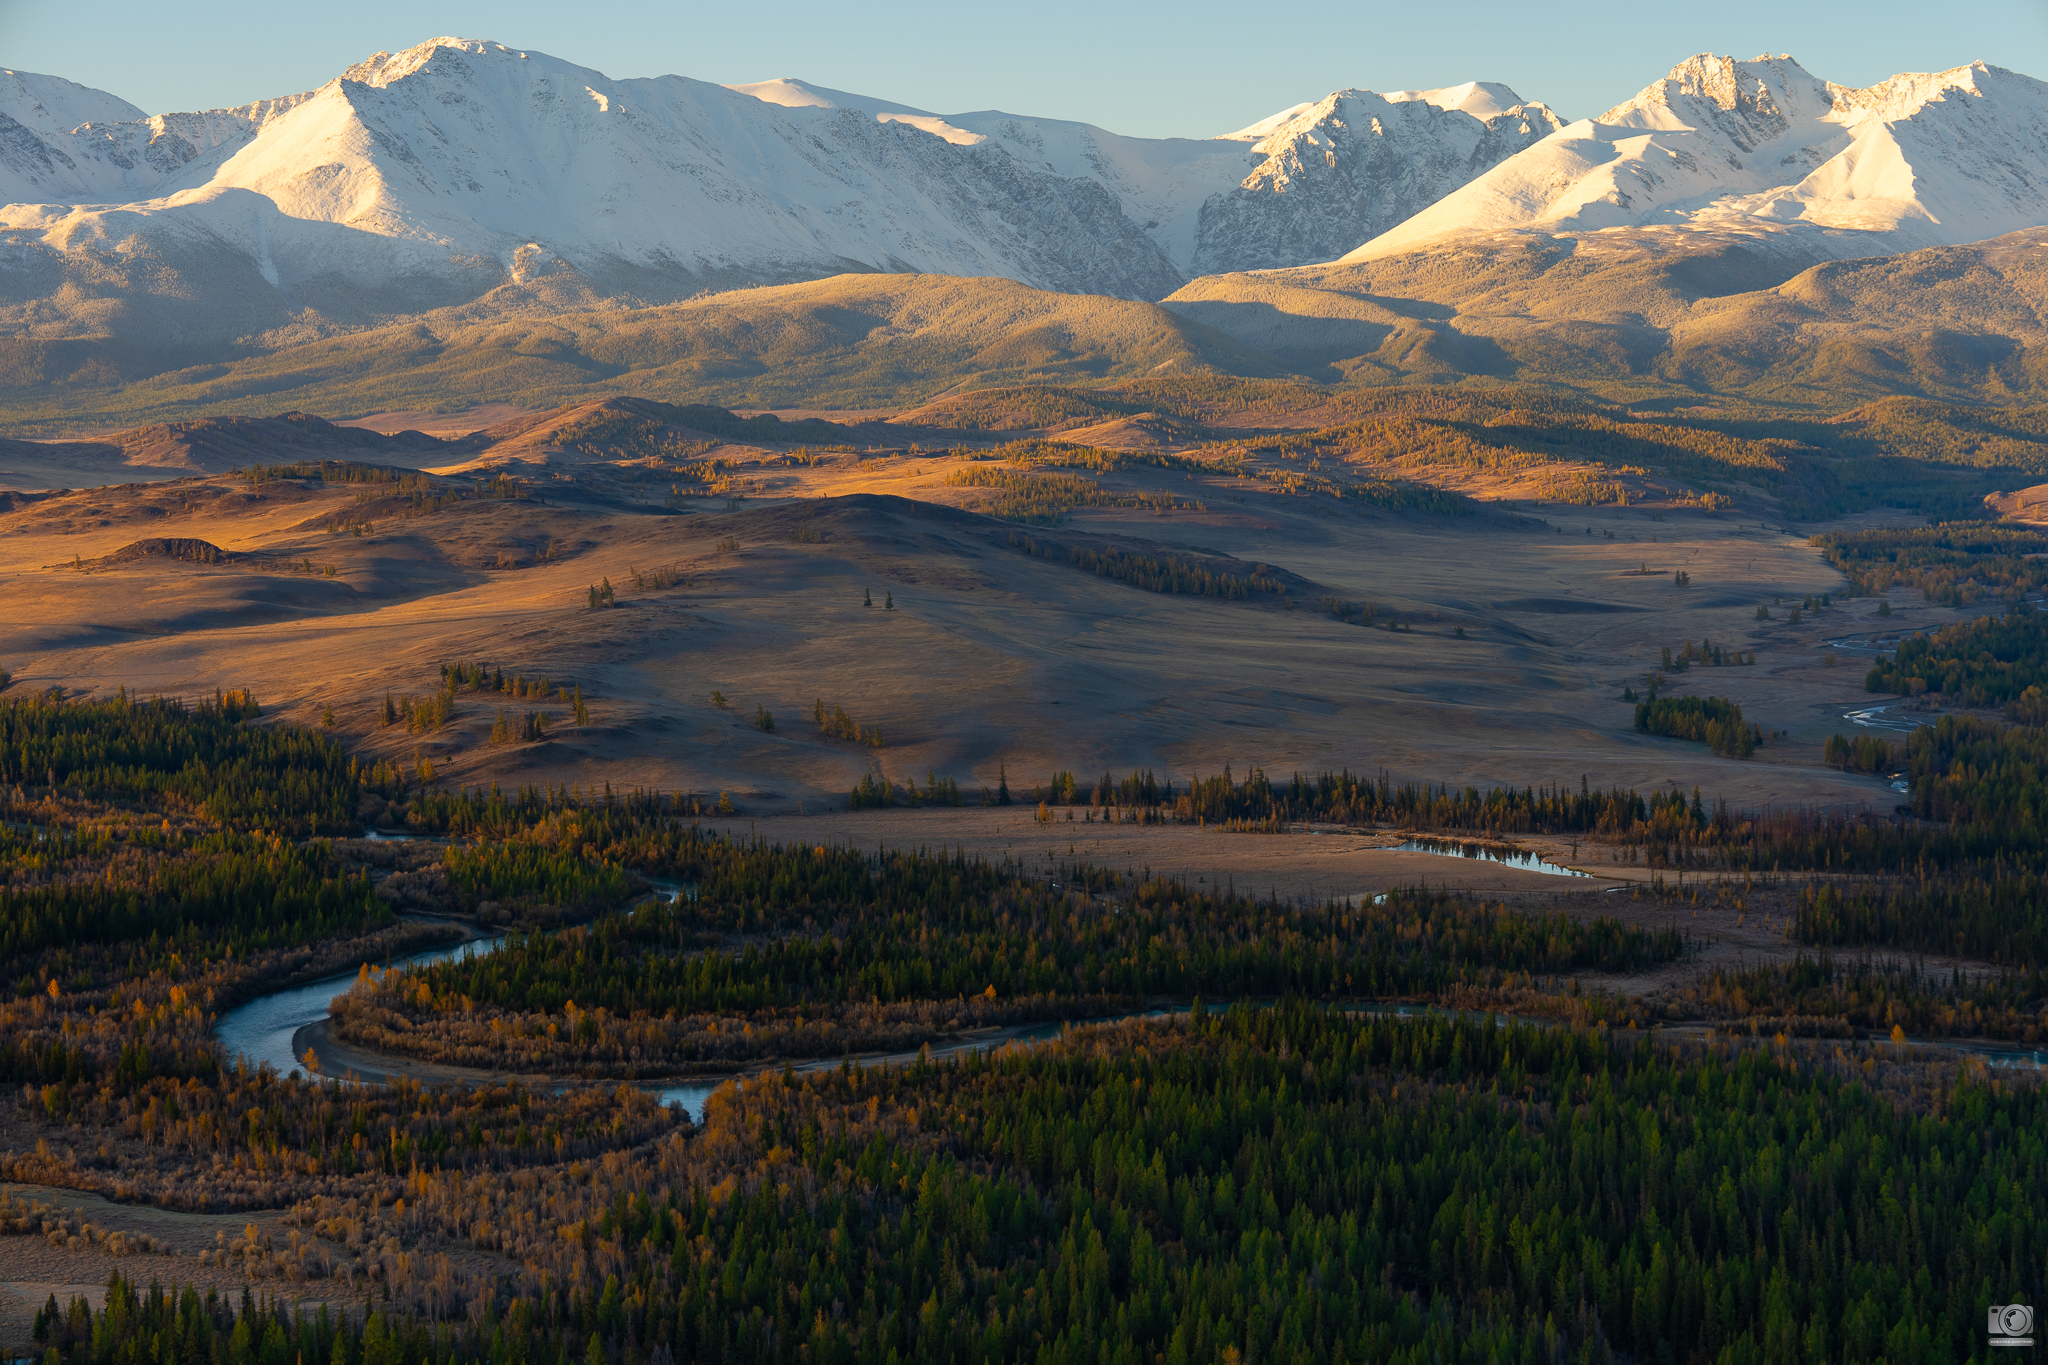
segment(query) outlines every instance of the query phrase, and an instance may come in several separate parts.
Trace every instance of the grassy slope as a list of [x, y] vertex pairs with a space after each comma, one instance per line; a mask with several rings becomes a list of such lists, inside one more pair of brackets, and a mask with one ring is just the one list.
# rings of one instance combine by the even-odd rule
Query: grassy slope
[[25, 434], [209, 413], [268, 413], [291, 407], [336, 414], [506, 401], [538, 405], [617, 393], [732, 406], [868, 406], [916, 401], [960, 384], [1030, 381], [1094, 381], [1121, 376], [1212, 368], [1250, 376], [1285, 373], [1283, 364], [1150, 303], [1040, 292], [1006, 280], [851, 274], [819, 282], [733, 292], [660, 308], [492, 319], [475, 307], [118, 384], [91, 382], [104, 372], [82, 364], [75, 385], [20, 363], [0, 375], [14, 384], [0, 394], [14, 427]]
[[[174, 369], [115, 343], [0, 341], [0, 408], [16, 434], [43, 435], [218, 413], [272, 413], [292, 407], [335, 415], [504, 401], [536, 406], [618, 394], [721, 406], [881, 408], [952, 402], [969, 390], [1029, 384], [1080, 390], [1157, 378], [1283, 379], [1330, 394], [1391, 385], [1534, 385], [1644, 407], [1697, 406], [1829, 414], [1891, 394], [1967, 403], [2021, 404], [2048, 401], [2048, 229], [1970, 246], [1805, 268], [1736, 246], [1679, 255], [1644, 241], [1484, 243], [1345, 266], [1203, 278], [1161, 305], [1040, 292], [1006, 280], [871, 274], [720, 294], [668, 306], [620, 311], [578, 295], [551, 309], [510, 288], [482, 301], [342, 335], [284, 340]], [[1107, 420], [1146, 409], [1062, 400], [1069, 412], [1033, 402], [981, 419], [984, 429]]]
[[1484, 243], [1351, 265], [1196, 280], [1166, 301], [1168, 307], [1324, 376], [1364, 383], [1508, 380], [1559, 385], [1631, 403], [1729, 397], [1775, 408], [1832, 411], [1890, 394], [2000, 403], [2048, 400], [2048, 231], [2033, 231], [1970, 246], [1798, 267], [1737, 246], [1676, 255], [1642, 242]]

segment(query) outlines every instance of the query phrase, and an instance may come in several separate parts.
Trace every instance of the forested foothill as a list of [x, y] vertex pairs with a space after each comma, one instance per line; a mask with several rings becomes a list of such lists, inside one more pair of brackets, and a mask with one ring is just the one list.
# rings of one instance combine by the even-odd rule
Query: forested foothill
[[[549, 787], [462, 790], [350, 758], [330, 735], [269, 720], [247, 692], [187, 702], [11, 693], [0, 699], [1, 1180], [93, 1191], [173, 1211], [284, 1212], [290, 1244], [249, 1235], [192, 1256], [105, 1235], [54, 1204], [0, 1206], [0, 1249], [54, 1238], [131, 1252], [102, 1305], [48, 1303], [23, 1347], [60, 1364], [316, 1359], [350, 1365], [536, 1361], [661, 1365], [673, 1360], [1706, 1360], [1962, 1359], [1976, 1352], [1983, 1297], [2025, 1299], [2040, 1281], [2041, 1090], [2026, 1077], [1892, 1037], [2041, 1038], [2047, 966], [2039, 732], [1953, 717], [1905, 742], [1914, 813], [1742, 812], [1697, 792], [1441, 788], [1377, 775], [1005, 778], [988, 797], [1105, 819], [1250, 829], [1332, 821], [1478, 842], [1565, 834], [1655, 875], [1615, 914], [1422, 890], [1312, 903], [1072, 862], [1047, 871], [959, 854], [731, 838], [704, 826], [694, 796]], [[256, 994], [446, 939], [452, 918], [511, 926], [497, 952], [413, 970], [360, 971], [333, 1027], [369, 1052], [476, 1068], [474, 1083], [360, 1085], [310, 1069], [282, 1075], [223, 1057], [213, 1021]], [[1607, 983], [1688, 971], [1702, 899], [1785, 917], [1802, 955], [1650, 995]], [[887, 1066], [840, 1060], [1029, 1025], [1065, 1026], [1044, 1042]], [[742, 1072], [695, 1121], [635, 1082]], [[443, 696], [503, 695], [496, 669], [449, 666]], [[373, 816], [414, 837], [402, 845], [357, 838]], [[1936, 971], [1928, 954], [1991, 964]], [[819, 729], [848, 728], [820, 698]]]

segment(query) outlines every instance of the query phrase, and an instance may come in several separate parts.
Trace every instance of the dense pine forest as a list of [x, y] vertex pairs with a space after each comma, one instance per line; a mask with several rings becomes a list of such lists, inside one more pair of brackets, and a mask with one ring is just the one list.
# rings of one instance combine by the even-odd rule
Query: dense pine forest
[[[578, 1238], [557, 1238], [478, 1313], [332, 1316], [117, 1282], [102, 1313], [55, 1307], [44, 1336], [61, 1361], [244, 1361], [309, 1353], [348, 1365], [456, 1361], [1404, 1361], [1956, 1361], [1981, 1358], [1984, 1303], [2037, 1299], [2048, 1246], [2033, 1210], [2047, 1197], [2041, 1090], [2011, 1090], [1968, 1070], [1914, 1101], [1873, 1088], [1851, 1068], [1778, 1047], [1720, 1042], [1685, 1049], [1574, 1030], [1449, 1021], [1364, 1020], [1296, 1005], [1082, 1031], [1057, 1046], [892, 1071], [845, 1068], [800, 1081], [772, 1076], [717, 1096], [701, 1129], [661, 1141], [606, 1169], [607, 1198], [576, 1200]], [[437, 1214], [451, 1176], [414, 1178]]]
[[[1266, 829], [1323, 820], [1482, 841], [1566, 833], [1651, 876], [1621, 916], [1402, 889], [1373, 901], [1298, 902], [1071, 862], [1048, 870], [958, 855], [731, 839], [704, 828], [695, 795], [550, 789], [449, 791], [354, 761], [325, 735], [266, 722], [255, 697], [71, 699], [0, 697], [0, 1178], [190, 1212], [282, 1211], [293, 1235], [123, 1263], [102, 1307], [52, 1298], [19, 1348], [48, 1365], [515, 1365], [671, 1365], [675, 1361], [1701, 1361], [1721, 1365], [1983, 1358], [1983, 1307], [2042, 1297], [2044, 1096], [2033, 1075], [1889, 1039], [1949, 1035], [2037, 1042], [2048, 1029], [2040, 732], [1951, 719], [1905, 741], [1909, 814], [1744, 813], [1699, 792], [1443, 789], [1354, 776], [1214, 778], [1177, 788], [1145, 775], [1018, 782], [1015, 799], [1082, 818]], [[333, 1025], [377, 1050], [550, 1078], [364, 1086], [305, 1067], [286, 1075], [224, 1057], [212, 1025], [241, 1000], [338, 972], [356, 974]], [[1697, 973], [1691, 914], [1703, 904], [1780, 917], [1807, 951], [1792, 961]], [[365, 966], [450, 936], [449, 916], [506, 927], [498, 952], [406, 972]], [[841, 1060], [1025, 1024], [1065, 1026], [1049, 1040], [887, 1066]], [[58, 1204], [0, 1203], [0, 1243], [96, 1236]], [[693, 1119], [632, 1080], [746, 1070]], [[1599, 983], [1649, 973], [1688, 984], [1650, 998]], [[422, 837], [402, 846], [356, 838], [373, 815]], [[1921, 956], [1950, 952], [1992, 969], [1935, 970]], [[252, 1287], [242, 1294], [186, 1287], [227, 1274]]]

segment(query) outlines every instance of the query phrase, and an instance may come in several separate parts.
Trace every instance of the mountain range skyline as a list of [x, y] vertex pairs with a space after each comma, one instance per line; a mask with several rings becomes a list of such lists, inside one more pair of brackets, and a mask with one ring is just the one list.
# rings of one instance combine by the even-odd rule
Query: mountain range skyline
[[[1570, 120], [1506, 84], [1313, 92], [1217, 138], [1146, 139], [1079, 122], [992, 110], [955, 114], [789, 78], [731, 87], [680, 75], [622, 80], [535, 49], [450, 37], [360, 59], [313, 90], [228, 109], [146, 116], [117, 96], [50, 75], [0, 74], [0, 243], [6, 248], [0, 334], [51, 414], [147, 380], [120, 404], [178, 412], [234, 391], [246, 402], [277, 389], [246, 366], [284, 367], [320, 389], [342, 354], [445, 355], [465, 374], [540, 356], [555, 392], [597, 384], [752, 401], [789, 391], [790, 357], [836, 356], [812, 379], [850, 397], [972, 373], [1103, 372], [1193, 364], [1236, 374], [1381, 377], [1569, 374], [1595, 382], [1790, 384], [1817, 346], [1894, 347], [1868, 320], [1888, 308], [1914, 335], [1961, 326], [1938, 360], [1859, 359], [1851, 386], [1948, 393], [1986, 382], [2026, 391], [2041, 317], [2029, 281], [2048, 220], [2048, 82], [1983, 62], [1848, 87], [1785, 56], [1689, 56], [1595, 119]], [[922, 336], [950, 349], [861, 380], [860, 366]], [[1989, 274], [1964, 299], [1941, 284], [1967, 259]], [[1855, 282], [1793, 282], [1832, 263], [1856, 263]]]
[[1009, 277], [1039, 288], [1157, 300], [1197, 277], [1356, 260], [1503, 232], [1570, 237], [1616, 229], [1744, 238], [1811, 261], [1962, 244], [2048, 223], [2048, 83], [1982, 63], [1855, 88], [1821, 79], [1790, 57], [1690, 57], [1599, 118], [1570, 121], [1503, 84], [1478, 81], [1432, 90], [1317, 92], [1247, 126], [1209, 139], [1141, 139], [1083, 123], [1005, 112], [945, 113], [788, 79], [727, 87], [679, 75], [625, 81], [537, 50], [446, 36], [358, 61], [316, 89], [233, 108], [156, 115], [61, 76], [0, 72], [0, 217], [27, 280], [32, 258], [105, 288], [108, 262], [168, 266], [214, 297], [267, 287], [299, 301], [332, 289], [437, 293], [444, 303], [567, 265], [610, 297], [660, 302], [700, 290], [869, 270]]
[[468, 33], [528, 45], [628, 79], [679, 72], [734, 85], [791, 77], [828, 88], [883, 91], [920, 108], [1004, 108], [1110, 127], [1130, 137], [1206, 137], [1253, 122], [1300, 99], [1295, 90], [1438, 88], [1483, 77], [1543, 99], [1567, 119], [1593, 116], [1631, 97], [1638, 72], [1696, 52], [1793, 52], [1848, 86], [1865, 86], [1906, 70], [1942, 70], [1980, 59], [2021, 70], [2048, 70], [2048, 11], [2029, 0], [1996, 0], [1945, 16], [1936, 32], [1912, 6], [1886, 2], [1860, 8], [1858, 23], [1756, 2], [1716, 6], [1712, 14], [1608, 14], [1596, 5], [1569, 26], [1507, 6], [1479, 6], [1453, 31], [1401, 6], [1369, 5], [1318, 17], [1315, 44], [1237, 39], [1237, 15], [1196, 3], [1166, 26], [1136, 7], [1050, 4], [1028, 25], [1007, 25], [933, 4], [906, 4], [885, 27], [803, 0], [779, 7], [780, 22], [764, 26], [741, 16], [622, 3], [593, 16], [534, 4], [401, 6], [383, 0], [296, 16], [287, 32], [252, 2], [214, 0], [195, 24], [152, 28], [148, 45], [104, 41], [132, 11], [140, 32], [150, 15], [136, 0], [110, 0], [93, 26], [79, 26], [61, 6], [19, 5], [0, 10], [0, 65], [59, 74], [118, 95], [151, 113], [240, 105], [312, 87], [373, 50], [404, 50], [434, 33]]

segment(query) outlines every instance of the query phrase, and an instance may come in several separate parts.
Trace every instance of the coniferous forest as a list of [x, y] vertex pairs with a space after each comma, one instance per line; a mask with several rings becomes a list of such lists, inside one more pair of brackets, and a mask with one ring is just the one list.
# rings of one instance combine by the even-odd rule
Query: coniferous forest
[[[1262, 830], [1313, 818], [1481, 842], [1563, 832], [1655, 874], [1624, 917], [1415, 890], [1313, 904], [1072, 862], [1047, 872], [948, 852], [777, 845], [713, 833], [681, 794], [447, 790], [353, 761], [325, 735], [265, 722], [258, 700], [65, 699], [55, 694], [0, 700], [0, 1180], [195, 1213], [282, 1212], [290, 1238], [226, 1240], [194, 1257], [128, 1247], [102, 1304], [51, 1295], [18, 1350], [48, 1365], [672, 1365], [672, 1361], [1223, 1362], [1956, 1362], [1985, 1358], [1985, 1306], [2039, 1300], [2048, 1259], [2048, 1116], [2036, 1077], [1904, 1036], [2039, 1041], [2045, 1025], [2041, 753], [2034, 733], [1956, 719], [1916, 732], [1897, 755], [1912, 775], [1911, 816], [1737, 811], [1708, 794], [1553, 788], [1456, 792], [1365, 777], [1053, 780], [1017, 793], [1048, 811]], [[225, 1057], [212, 1025], [236, 1003], [334, 973], [358, 973], [332, 1027], [371, 1052], [501, 1072], [501, 1080], [363, 1085], [314, 1067], [283, 1074]], [[1607, 983], [1687, 969], [1702, 899], [1781, 917], [1801, 950], [1793, 963], [1715, 972], [1653, 999]], [[0, 1197], [0, 1238], [118, 1243], [45, 1194]], [[446, 939], [461, 918], [505, 928], [497, 952], [401, 972], [363, 966]], [[743, 1072], [693, 1116], [636, 1082]], [[945, 1051], [968, 1031], [1034, 1027], [1052, 1036], [987, 1051]], [[417, 836], [404, 858], [359, 837], [371, 809]], [[1963, 953], [1992, 967], [1969, 977], [1917, 967], [1924, 954]]]

